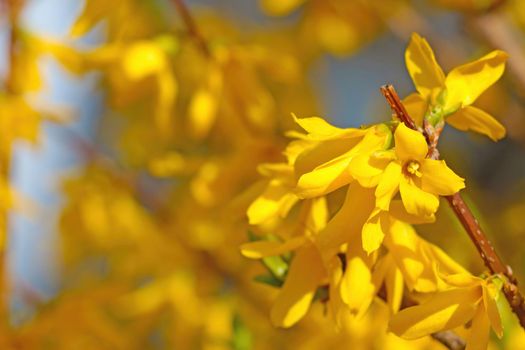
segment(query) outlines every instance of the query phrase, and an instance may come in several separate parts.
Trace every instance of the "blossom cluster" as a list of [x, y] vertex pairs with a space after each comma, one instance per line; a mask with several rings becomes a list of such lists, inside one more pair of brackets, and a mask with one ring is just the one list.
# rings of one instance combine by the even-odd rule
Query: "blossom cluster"
[[[496, 140], [504, 136], [505, 128], [486, 112], [471, 105], [481, 93], [493, 84], [503, 73], [506, 57], [505, 52], [495, 51], [475, 61], [455, 68], [445, 76], [426, 40], [414, 33], [406, 51], [406, 64], [417, 91], [405, 99], [406, 108], [415, 121], [416, 129], [412, 129], [396, 118], [385, 123], [359, 128], [339, 128], [318, 117], [294, 118], [302, 130], [287, 133], [292, 139], [285, 151], [286, 162], [260, 165], [259, 172], [267, 178], [265, 188], [248, 209], [247, 215], [257, 234], [254, 241], [241, 246], [242, 255], [262, 260], [281, 289], [271, 310], [271, 320], [277, 326], [289, 328], [305, 316], [312, 301], [318, 298], [327, 303], [327, 309], [337, 325], [346, 313], [359, 317], [366, 313], [377, 295], [385, 301], [391, 312], [389, 330], [409, 340], [470, 324], [468, 349], [483, 349], [487, 347], [490, 327], [499, 337], [503, 334], [496, 301], [503, 281], [499, 275], [474, 277], [438, 247], [419, 236], [412, 225], [434, 222], [441, 196], [450, 196], [465, 188], [465, 181], [442, 160], [434, 159], [421, 129], [447, 123], [461, 130], [474, 130]], [[270, 257], [280, 257], [280, 265], [266, 261]], [[406, 308], [407, 300], [418, 304]]]

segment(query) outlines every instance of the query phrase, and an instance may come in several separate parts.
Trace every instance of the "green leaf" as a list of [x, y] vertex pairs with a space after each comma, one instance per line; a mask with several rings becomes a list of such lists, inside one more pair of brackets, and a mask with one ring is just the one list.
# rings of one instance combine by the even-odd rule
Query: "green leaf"
[[268, 275], [259, 275], [254, 277], [254, 281], [265, 284], [275, 287], [280, 287], [283, 285], [283, 281], [278, 279], [274, 276], [270, 274]]

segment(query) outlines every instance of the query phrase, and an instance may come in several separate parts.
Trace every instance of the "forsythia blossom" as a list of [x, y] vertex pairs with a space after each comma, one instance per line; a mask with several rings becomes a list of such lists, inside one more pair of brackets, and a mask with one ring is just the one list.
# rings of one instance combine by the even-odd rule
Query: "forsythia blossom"
[[[497, 304], [499, 277], [478, 278], [472, 275], [439, 248], [421, 238], [412, 225], [434, 222], [441, 196], [450, 196], [465, 188], [465, 181], [442, 160], [434, 159], [428, 142], [422, 132], [423, 128], [442, 128], [444, 121], [462, 130], [471, 129], [497, 139], [503, 136], [504, 128], [487, 114], [471, 106], [475, 99], [502, 75], [506, 53], [496, 51], [475, 62], [454, 69], [445, 77], [426, 41], [414, 33], [406, 53], [407, 66], [418, 91], [405, 99], [407, 109], [416, 118], [417, 131], [396, 120], [363, 128], [338, 128], [317, 117], [293, 118], [305, 132], [290, 131], [287, 135], [293, 138], [285, 152], [288, 162], [263, 165], [259, 171], [270, 179], [247, 210], [250, 224], [256, 225], [255, 241], [242, 245], [241, 253], [248, 258], [261, 259], [268, 268], [268, 257], [280, 259], [284, 273], [277, 276], [281, 287], [271, 313], [272, 322], [277, 326], [290, 327], [304, 317], [311, 303], [317, 299], [323, 301], [337, 326], [341, 327], [347, 317], [364, 317], [378, 295], [387, 303], [391, 315], [390, 330], [403, 338], [412, 339], [463, 326], [471, 321], [467, 349], [483, 349], [487, 346], [489, 325], [501, 336], [502, 328]], [[410, 308], [405, 305], [407, 298], [413, 300]]]

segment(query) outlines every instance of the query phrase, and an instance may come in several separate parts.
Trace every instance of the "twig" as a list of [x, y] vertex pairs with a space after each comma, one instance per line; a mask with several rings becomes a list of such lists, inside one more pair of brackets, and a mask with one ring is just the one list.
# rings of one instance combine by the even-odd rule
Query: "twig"
[[432, 338], [439, 342], [451, 350], [463, 350], [466, 348], [466, 344], [465, 340], [452, 331], [448, 330], [449, 331], [444, 331], [438, 332], [431, 334]]
[[197, 26], [190, 12], [185, 4], [183, 0], [172, 0], [172, 1], [178, 12], [185, 25], [188, 32], [193, 38], [199, 47], [203, 54], [207, 57], [211, 57], [211, 53], [208, 46], [206, 42], [199, 31]]
[[[500, 274], [506, 277], [503, 289], [504, 294], [512, 309], [518, 318], [521, 325], [525, 330], [525, 301], [517, 286], [517, 281], [510, 266], [504, 264], [497, 254], [494, 248], [482, 229], [478, 221], [460, 194], [458, 193], [445, 197], [475, 246], [486, 267], [489, 269], [492, 274]], [[400, 120], [413, 130], [420, 131], [404, 107], [399, 107], [402, 103], [394, 89], [391, 85], [386, 85], [381, 88], [381, 92], [388, 95], [387, 100], [392, 109]], [[422, 131], [430, 147], [437, 147], [440, 130], [437, 136], [429, 136], [428, 125]], [[435, 159], [439, 159], [432, 156], [429, 150], [429, 156]]]

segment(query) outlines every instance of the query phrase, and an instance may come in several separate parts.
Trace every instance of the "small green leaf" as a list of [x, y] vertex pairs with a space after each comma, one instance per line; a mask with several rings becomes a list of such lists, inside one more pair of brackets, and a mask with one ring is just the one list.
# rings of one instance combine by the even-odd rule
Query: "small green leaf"
[[272, 275], [268, 274], [270, 275], [259, 275], [254, 277], [254, 281], [265, 284], [275, 287], [281, 287], [283, 283], [283, 281], [278, 279]]

